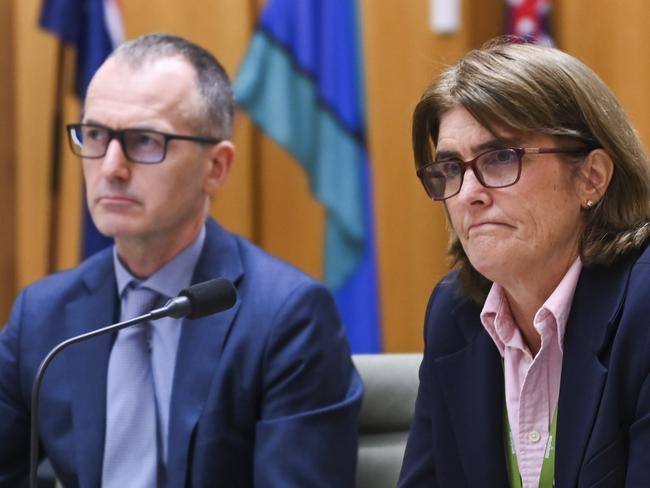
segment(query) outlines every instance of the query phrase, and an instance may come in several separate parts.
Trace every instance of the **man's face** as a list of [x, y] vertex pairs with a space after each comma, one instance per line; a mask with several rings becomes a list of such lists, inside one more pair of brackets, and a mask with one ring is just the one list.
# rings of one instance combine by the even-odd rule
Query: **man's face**
[[[140, 164], [128, 161], [117, 139], [109, 143], [106, 155], [100, 159], [83, 159], [83, 166], [88, 206], [95, 224], [102, 233], [115, 238], [119, 245], [120, 241], [175, 240], [193, 234], [202, 224], [206, 216], [209, 195], [215, 191], [227, 173], [229, 162], [224, 166], [219, 156], [219, 145], [206, 145], [184, 140], [170, 140], [167, 145], [166, 158], [159, 164]], [[180, 57], [170, 57], [144, 63], [136, 68], [112, 58], [102, 66], [90, 84], [85, 101], [83, 123], [98, 124], [113, 129], [139, 128], [186, 135], [198, 135], [197, 127], [201, 127], [200, 100], [192, 67]]]

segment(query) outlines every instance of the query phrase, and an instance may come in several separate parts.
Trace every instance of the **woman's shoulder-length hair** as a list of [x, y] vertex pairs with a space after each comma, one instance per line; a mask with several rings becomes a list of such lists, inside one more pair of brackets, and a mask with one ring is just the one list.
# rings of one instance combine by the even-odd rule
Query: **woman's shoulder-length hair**
[[[576, 58], [555, 48], [516, 42], [502, 38], [490, 42], [481, 48], [470, 52], [455, 64], [445, 69], [423, 94], [413, 113], [412, 141], [415, 161], [417, 168], [432, 161], [442, 114], [456, 106], [462, 106], [487, 128], [504, 127], [523, 133], [539, 133], [573, 140], [588, 149], [603, 148], [614, 162], [613, 176], [608, 188], [594, 208], [585, 211], [585, 225], [580, 244], [580, 257], [585, 265], [607, 265], [644, 246], [650, 235], [650, 163], [642, 143], [617, 99], [597, 74]], [[454, 230], [450, 227], [449, 253], [455, 266], [459, 268], [461, 291], [482, 304], [492, 284], [472, 267]]]

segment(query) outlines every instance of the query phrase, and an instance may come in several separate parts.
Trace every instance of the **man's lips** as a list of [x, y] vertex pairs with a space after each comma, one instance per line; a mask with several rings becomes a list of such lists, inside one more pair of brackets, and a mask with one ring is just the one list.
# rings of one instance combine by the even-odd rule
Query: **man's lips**
[[124, 205], [137, 204], [138, 200], [132, 197], [123, 195], [113, 194], [106, 194], [108, 195], [103, 195], [97, 198], [96, 202], [100, 204], [119, 205]]

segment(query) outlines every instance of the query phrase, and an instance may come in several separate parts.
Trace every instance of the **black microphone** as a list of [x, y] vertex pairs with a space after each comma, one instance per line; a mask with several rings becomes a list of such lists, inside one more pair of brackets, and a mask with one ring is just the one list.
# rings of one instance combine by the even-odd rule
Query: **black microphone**
[[153, 310], [146, 314], [67, 339], [56, 346], [48, 353], [41, 363], [36, 373], [32, 390], [31, 407], [30, 458], [29, 488], [37, 488], [37, 478], [39, 435], [38, 412], [40, 389], [46, 369], [55, 356], [64, 349], [73, 344], [102, 335], [114, 332], [133, 325], [166, 317], [195, 319], [227, 310], [235, 304], [237, 297], [236, 289], [231, 282], [224, 278], [218, 278], [193, 285], [181, 291], [178, 297], [169, 300], [163, 307]]
[[196, 319], [222, 311], [231, 308], [234, 304], [237, 298], [236, 291], [231, 282], [224, 278], [218, 278], [193, 285], [181, 291], [178, 297], [171, 299], [160, 309], [151, 312], [153, 315], [160, 311], [165, 316], [170, 316], [176, 318], [186, 317], [190, 319]]

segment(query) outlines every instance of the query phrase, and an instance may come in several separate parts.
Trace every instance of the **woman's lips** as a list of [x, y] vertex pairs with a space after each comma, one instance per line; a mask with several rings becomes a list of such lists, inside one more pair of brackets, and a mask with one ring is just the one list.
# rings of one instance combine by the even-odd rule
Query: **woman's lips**
[[470, 225], [467, 230], [467, 234], [468, 234], [474, 231], [479, 231], [490, 230], [494, 228], [507, 227], [513, 227], [503, 222], [493, 221], [482, 221], [480, 222], [476, 222]]

